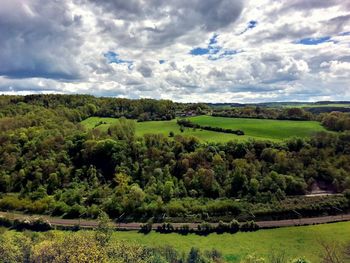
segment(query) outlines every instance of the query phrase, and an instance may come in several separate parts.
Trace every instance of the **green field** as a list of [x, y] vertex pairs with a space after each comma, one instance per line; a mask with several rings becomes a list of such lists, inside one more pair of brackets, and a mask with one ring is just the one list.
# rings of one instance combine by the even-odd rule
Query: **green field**
[[[136, 133], [138, 137], [149, 133], [160, 133], [166, 135], [167, 137], [172, 130], [175, 134], [187, 135], [191, 135], [196, 137], [202, 141], [213, 142], [226, 142], [232, 140], [246, 140], [250, 139], [267, 140], [272, 140], [277, 141], [292, 137], [305, 137], [310, 136], [316, 132], [325, 130], [320, 124], [319, 122], [311, 121], [295, 121], [273, 120], [231, 118], [204, 116], [206, 115], [188, 118], [193, 122], [201, 125], [226, 128], [237, 129], [243, 130], [246, 134], [243, 136], [238, 136], [233, 134], [221, 133], [197, 129], [195, 130], [189, 128], [185, 128], [185, 132], [181, 133], [179, 127], [176, 123], [176, 120], [164, 121], [136, 122]], [[91, 117], [81, 122], [86, 128], [91, 129], [96, 128], [106, 130], [111, 124], [115, 123], [119, 119], [111, 118]], [[95, 125], [102, 121], [107, 124]]]
[[283, 140], [283, 139], [295, 136], [296, 137], [304, 137], [311, 136], [313, 133], [326, 130], [322, 126], [319, 122], [313, 121], [300, 121], [278, 120], [255, 119], [239, 118], [213, 117], [211, 116], [196, 116], [189, 119], [193, 122], [199, 124], [203, 126], [209, 126], [243, 130], [246, 135], [259, 139], [272, 139]]
[[129, 232], [115, 232], [112, 238], [128, 241], [135, 242], [154, 247], [168, 245], [172, 246], [179, 251], [184, 252], [188, 252], [192, 246], [205, 250], [209, 250], [214, 248], [222, 252], [227, 261], [232, 262], [239, 262], [241, 258], [249, 254], [255, 253], [257, 255], [266, 257], [271, 251], [280, 252], [285, 252], [289, 259], [302, 256], [314, 262], [320, 262], [320, 258], [321, 250], [320, 241], [331, 242], [337, 241], [341, 244], [350, 242], [350, 222], [297, 227], [290, 227], [267, 230], [260, 230], [256, 232], [229, 234], [211, 234], [205, 237], [192, 234], [185, 236], [178, 234], [161, 234], [154, 232], [146, 235], [131, 231]]
[[291, 108], [313, 108], [318, 107], [316, 108], [327, 107], [334, 107], [349, 108], [350, 106], [350, 104], [347, 104], [336, 103], [332, 104], [296, 104], [286, 105], [282, 107]]

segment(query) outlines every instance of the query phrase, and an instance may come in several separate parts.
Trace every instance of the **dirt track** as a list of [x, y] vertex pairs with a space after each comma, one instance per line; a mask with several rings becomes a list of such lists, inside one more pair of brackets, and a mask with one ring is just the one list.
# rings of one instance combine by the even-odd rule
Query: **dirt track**
[[[307, 225], [329, 223], [333, 222], [350, 221], [350, 214], [345, 214], [343, 215], [331, 216], [315, 217], [311, 218], [291, 219], [286, 220], [266, 221], [258, 221], [257, 224], [262, 228], [273, 228], [290, 226]], [[73, 226], [78, 225], [82, 228], [93, 228], [97, 227], [98, 223], [96, 220], [65, 219], [53, 217], [39, 215], [31, 216], [26, 215], [17, 213], [4, 212], [0, 212], [0, 216], [5, 216], [14, 219], [19, 219], [40, 217], [47, 220], [54, 226]], [[140, 223], [134, 222], [132, 223], [116, 223], [115, 226], [122, 229], [131, 230], [140, 230]], [[185, 224], [190, 225], [190, 228], [197, 228], [198, 223], [174, 223], [172, 224], [175, 228]], [[153, 229], [156, 229], [159, 224], [153, 224]], [[214, 222], [213, 225], [217, 225]]]

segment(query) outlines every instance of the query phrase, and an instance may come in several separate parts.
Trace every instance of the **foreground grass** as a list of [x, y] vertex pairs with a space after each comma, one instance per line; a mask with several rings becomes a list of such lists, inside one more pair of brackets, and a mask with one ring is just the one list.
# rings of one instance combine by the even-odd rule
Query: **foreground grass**
[[[316, 132], [325, 130], [319, 122], [311, 121], [295, 121], [273, 120], [250, 119], [238, 118], [230, 118], [206, 116], [198, 116], [196, 117], [191, 117], [190, 120], [201, 125], [208, 126], [227, 128], [244, 130], [245, 134], [244, 136], [239, 136], [232, 134], [221, 133], [197, 129], [185, 128], [184, 132], [181, 132], [180, 129], [175, 120], [167, 121], [136, 122], [136, 135], [141, 136], [152, 133], [160, 133], [168, 136], [171, 131], [177, 134], [194, 136], [204, 142], [226, 142], [232, 140], [246, 140], [250, 139], [278, 141], [292, 137], [306, 137], [310, 136]], [[118, 121], [116, 118], [109, 118], [91, 117], [81, 122], [87, 129], [92, 129], [97, 128], [103, 130], [107, 130], [110, 125]], [[102, 122], [105, 124], [98, 124]]]
[[[240, 260], [250, 254], [254, 254], [258, 256], [267, 258], [272, 252], [276, 255], [284, 254], [287, 259], [304, 257], [314, 263], [321, 262], [321, 256], [324, 252], [321, 246], [321, 242], [325, 242], [330, 245], [336, 244], [340, 246], [349, 244], [350, 240], [350, 222], [337, 223], [309, 226], [280, 228], [247, 233], [239, 232], [235, 234], [211, 234], [207, 236], [199, 236], [194, 234], [190, 234], [185, 236], [178, 234], [160, 234], [155, 232], [145, 235], [135, 231], [113, 232], [110, 240], [111, 244], [124, 244], [127, 246], [140, 245], [157, 248], [159, 247], [170, 246], [181, 253], [187, 254], [193, 246], [202, 250], [202, 251], [215, 249], [220, 251], [227, 262], [240, 262]], [[74, 235], [84, 237], [93, 237], [96, 235], [90, 230], [84, 230], [77, 233], [69, 231], [63, 231], [55, 230], [47, 232], [32, 232], [30, 231], [18, 232], [0, 227], [0, 240], [1, 248], [9, 248], [5, 242], [9, 242], [11, 240], [2, 238], [12, 236], [13, 242], [8, 244], [13, 247], [24, 245], [20, 242], [32, 238], [33, 244], [46, 240], [50, 240], [53, 242], [61, 242], [65, 237], [72, 242], [81, 241], [82, 243], [78, 246], [84, 246], [86, 239], [68, 239]], [[89, 251], [93, 247], [86, 247]], [[3, 261], [5, 262], [14, 262], [16, 261]], [[17, 252], [12, 250], [9, 253]], [[2, 262], [3, 258], [0, 258], [0, 262]]]
[[298, 257], [302, 256], [314, 262], [320, 262], [320, 255], [322, 252], [320, 241], [345, 243], [350, 242], [350, 222], [342, 222], [338, 223], [297, 227], [290, 227], [266, 230], [260, 230], [256, 232], [231, 234], [211, 234], [205, 237], [192, 234], [185, 236], [177, 234], [161, 234], [154, 232], [146, 235], [135, 232], [114, 232], [112, 239], [123, 240], [130, 242], [136, 242], [148, 246], [154, 247], [168, 245], [172, 246], [180, 252], [188, 252], [192, 246], [205, 250], [216, 249], [222, 252], [226, 260], [230, 262], [239, 262], [241, 258], [253, 253], [266, 257], [273, 251], [276, 253], [284, 253], [290, 258]]

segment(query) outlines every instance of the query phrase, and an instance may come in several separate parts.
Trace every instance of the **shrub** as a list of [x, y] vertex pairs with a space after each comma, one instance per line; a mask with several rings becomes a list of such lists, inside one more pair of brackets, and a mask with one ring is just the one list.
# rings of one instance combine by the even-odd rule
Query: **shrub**
[[186, 235], [190, 232], [190, 228], [189, 225], [185, 224], [181, 226], [180, 227], [178, 230], [180, 234]]
[[152, 223], [148, 222], [149, 223], [142, 224], [141, 223], [139, 232], [142, 233], [147, 234], [152, 231]]
[[238, 221], [234, 219], [230, 222], [230, 233], [235, 233], [239, 231], [240, 225]]
[[218, 233], [222, 233], [229, 232], [230, 228], [230, 224], [228, 223], [226, 223], [222, 221], [220, 221], [217, 226], [216, 228], [216, 232]]
[[48, 221], [41, 218], [38, 218], [34, 219], [23, 219], [25, 220], [19, 219], [15, 219], [13, 222], [12, 227], [17, 230], [23, 230], [42, 231], [47, 231], [52, 229], [52, 227], [50, 223]]
[[30, 229], [30, 225], [31, 223], [29, 219], [19, 220], [21, 219], [15, 219], [13, 222], [13, 228], [17, 230], [19, 230]]
[[163, 223], [162, 225], [157, 227], [157, 232], [164, 233], [170, 233], [175, 231], [175, 230], [174, 226], [170, 223]]
[[244, 223], [240, 226], [240, 230], [243, 232], [247, 232], [256, 231], [260, 228], [259, 227], [256, 223], [255, 221], [248, 221]]
[[0, 216], [0, 226], [6, 227], [8, 228], [12, 226], [13, 224], [13, 223], [10, 219], [6, 217]]
[[204, 222], [198, 225], [198, 233], [201, 234], [207, 235], [208, 234], [212, 232], [213, 232], [214, 229], [213, 228], [211, 224], [206, 222]]
[[47, 231], [52, 229], [52, 227], [50, 223], [48, 221], [41, 218], [38, 218], [31, 221], [30, 228], [31, 230], [36, 231]]

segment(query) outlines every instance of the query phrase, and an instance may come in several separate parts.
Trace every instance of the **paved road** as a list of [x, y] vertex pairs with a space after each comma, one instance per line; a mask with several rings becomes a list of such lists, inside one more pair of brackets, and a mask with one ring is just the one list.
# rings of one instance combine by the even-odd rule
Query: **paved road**
[[[344, 215], [331, 216], [315, 217], [311, 218], [291, 219], [286, 220], [264, 221], [258, 221], [257, 223], [260, 228], [272, 228], [292, 226], [305, 225], [321, 224], [326, 223], [346, 221], [350, 221], [350, 214], [342, 214]], [[35, 218], [40, 217], [44, 219], [49, 221], [53, 226], [71, 226], [80, 225], [81, 228], [94, 228], [98, 226], [98, 221], [94, 220], [64, 219], [60, 218], [41, 215], [36, 215], [30, 216], [18, 213], [4, 212], [0, 212], [0, 216], [5, 216], [14, 219]], [[122, 229], [131, 230], [139, 230], [141, 223], [135, 222], [130, 223], [123, 223], [115, 224], [115, 226]], [[197, 228], [198, 223], [172, 223], [173, 226], [176, 227], [186, 224], [190, 226], [190, 228]], [[160, 224], [153, 224], [153, 229], [156, 229]], [[213, 227], [218, 224], [213, 223]]]

